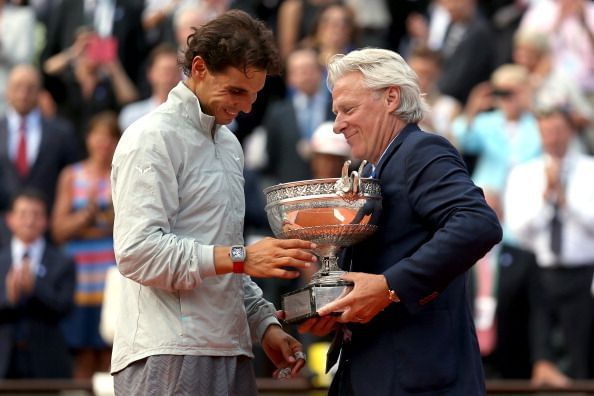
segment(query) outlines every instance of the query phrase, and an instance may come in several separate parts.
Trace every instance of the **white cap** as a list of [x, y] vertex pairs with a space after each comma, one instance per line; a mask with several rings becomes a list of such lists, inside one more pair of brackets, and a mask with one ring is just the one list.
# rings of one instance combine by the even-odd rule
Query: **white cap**
[[345, 157], [351, 157], [351, 149], [343, 134], [337, 134], [333, 132], [333, 122], [329, 121], [319, 125], [314, 132], [310, 141], [310, 145], [312, 154], [316, 153], [333, 155]]

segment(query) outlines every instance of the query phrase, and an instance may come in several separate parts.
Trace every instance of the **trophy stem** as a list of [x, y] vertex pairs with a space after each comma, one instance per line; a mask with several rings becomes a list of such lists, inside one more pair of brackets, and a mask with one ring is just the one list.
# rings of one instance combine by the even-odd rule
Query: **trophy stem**
[[321, 266], [320, 270], [313, 274], [311, 279], [310, 284], [319, 285], [329, 284], [336, 285], [342, 284], [343, 285], [352, 285], [352, 282], [346, 281], [340, 278], [347, 272], [340, 269], [338, 265], [338, 257], [334, 255], [320, 257]]

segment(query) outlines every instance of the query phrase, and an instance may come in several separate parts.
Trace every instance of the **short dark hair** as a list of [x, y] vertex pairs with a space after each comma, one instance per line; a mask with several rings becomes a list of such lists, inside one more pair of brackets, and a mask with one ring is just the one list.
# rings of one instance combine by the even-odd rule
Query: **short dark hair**
[[117, 140], [121, 137], [121, 130], [119, 126], [118, 120], [118, 116], [116, 112], [112, 110], [106, 110], [96, 114], [89, 120], [86, 132], [86, 137], [97, 127], [101, 125], [106, 127], [109, 131], [111, 137]]
[[16, 192], [12, 197], [10, 202], [9, 211], [13, 211], [17, 200], [23, 198], [33, 200], [38, 202], [42, 204], [44, 208], [46, 215], [49, 215], [48, 199], [45, 193], [37, 188], [31, 187], [24, 187], [24, 188]]
[[148, 56], [147, 63], [147, 68], [150, 69], [158, 58], [163, 55], [174, 56], [177, 58], [179, 54], [175, 46], [169, 43], [164, 42], [155, 46], [150, 52]]
[[198, 28], [194, 28], [194, 33], [187, 38], [187, 48], [183, 60], [183, 70], [187, 77], [191, 75], [192, 61], [197, 56], [201, 56], [210, 72], [219, 73], [230, 67], [234, 67], [246, 73], [249, 67], [265, 71], [271, 75], [278, 75], [282, 66], [272, 31], [266, 27], [264, 23], [253, 18], [248, 14], [239, 10], [230, 10]]

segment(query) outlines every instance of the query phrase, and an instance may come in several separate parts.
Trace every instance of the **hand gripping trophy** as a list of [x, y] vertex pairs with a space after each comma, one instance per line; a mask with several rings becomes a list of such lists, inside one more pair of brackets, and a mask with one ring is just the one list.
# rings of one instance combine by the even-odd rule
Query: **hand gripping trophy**
[[346, 161], [342, 169], [342, 176], [338, 178], [316, 179], [279, 184], [265, 189], [267, 216], [273, 232], [277, 238], [290, 239], [294, 238], [312, 241], [318, 245], [314, 252], [318, 257], [321, 267], [305, 287], [283, 295], [281, 302], [287, 324], [298, 323], [317, 315], [318, 309], [352, 290], [352, 283], [342, 280], [340, 276], [346, 273], [338, 267], [338, 255], [343, 248], [359, 242], [373, 234], [377, 228], [376, 222], [381, 209], [381, 192], [379, 180], [359, 177], [366, 163], [362, 163], [357, 171], [349, 172], [350, 161]]

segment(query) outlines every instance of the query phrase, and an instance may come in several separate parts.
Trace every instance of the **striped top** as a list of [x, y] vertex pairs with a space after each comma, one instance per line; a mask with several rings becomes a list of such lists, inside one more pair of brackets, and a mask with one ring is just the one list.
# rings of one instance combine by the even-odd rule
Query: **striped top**
[[67, 243], [65, 248], [68, 255], [74, 258], [77, 269], [77, 283], [75, 297], [77, 305], [89, 306], [102, 305], [106, 274], [109, 268], [115, 265], [112, 230], [113, 224], [113, 207], [111, 201], [111, 187], [109, 177], [93, 181], [89, 178], [82, 163], [78, 163], [74, 165], [73, 198], [73, 211], [79, 211], [86, 207], [93, 195], [100, 211], [94, 224], [81, 231], [76, 238]]

